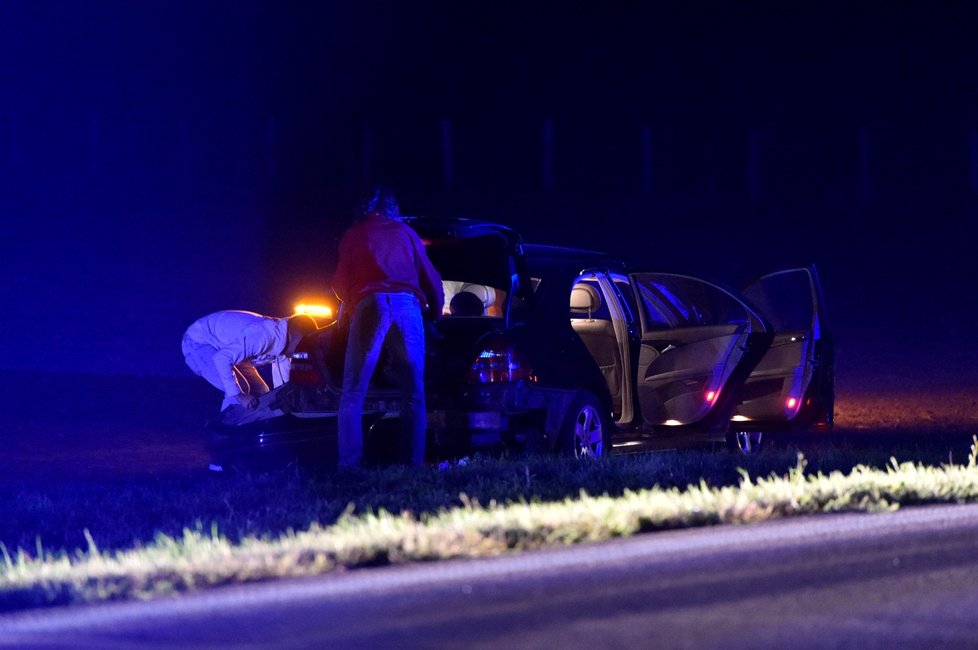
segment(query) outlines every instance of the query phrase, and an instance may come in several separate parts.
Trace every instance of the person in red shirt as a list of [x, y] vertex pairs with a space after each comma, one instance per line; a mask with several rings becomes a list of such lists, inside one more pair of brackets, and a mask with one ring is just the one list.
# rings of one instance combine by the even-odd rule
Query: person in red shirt
[[383, 347], [390, 355], [402, 393], [401, 416], [402, 435], [400, 453], [403, 463], [423, 465], [426, 437], [426, 412], [423, 380], [425, 345], [422, 312], [434, 320], [442, 314], [444, 294], [440, 276], [430, 261], [419, 236], [399, 218], [399, 209], [395, 195], [380, 187], [362, 207], [358, 221], [341, 236], [338, 265], [333, 280], [333, 290], [342, 302], [343, 318], [349, 318], [349, 333], [345, 358], [339, 416], [339, 467], [354, 467], [363, 464], [362, 414], [365, 395]]

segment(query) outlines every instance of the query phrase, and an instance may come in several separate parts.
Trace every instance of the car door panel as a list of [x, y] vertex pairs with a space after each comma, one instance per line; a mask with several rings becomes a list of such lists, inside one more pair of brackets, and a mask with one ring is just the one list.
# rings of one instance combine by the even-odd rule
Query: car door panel
[[831, 395], [818, 396], [812, 393], [819, 386], [835, 383], [819, 375], [831, 372], [831, 359], [822, 359], [823, 315], [821, 288], [814, 267], [781, 270], [759, 278], [745, 288], [744, 295], [765, 317], [776, 331], [773, 342], [745, 383], [743, 400], [734, 413], [735, 420], [759, 422], [788, 422], [803, 414], [806, 407], [823, 398], [829, 399], [828, 407], [831, 411]]
[[718, 405], [720, 394], [733, 388], [730, 384], [734, 371], [743, 358], [751, 331], [764, 330], [763, 322], [734, 296], [704, 281], [686, 276], [642, 273], [630, 276], [639, 308], [641, 324], [641, 337], [636, 388], [643, 419], [649, 426], [694, 424], [707, 418]]
[[640, 355], [641, 382], [638, 387], [643, 413], [648, 424], [693, 423], [707, 415], [743, 353], [742, 349], [746, 339], [745, 324], [710, 328], [698, 328], [688, 337], [668, 336], [669, 344], [662, 352], [655, 345], [656, 337], [642, 343]]

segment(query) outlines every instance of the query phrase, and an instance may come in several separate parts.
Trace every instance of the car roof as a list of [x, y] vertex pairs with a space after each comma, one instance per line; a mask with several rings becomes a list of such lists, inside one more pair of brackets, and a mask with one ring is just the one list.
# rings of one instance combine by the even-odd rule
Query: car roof
[[506, 225], [477, 219], [456, 217], [401, 216], [402, 221], [409, 225], [423, 237], [442, 237], [461, 238], [481, 236], [494, 233], [502, 234], [511, 241], [518, 242], [521, 238], [516, 231]]
[[537, 244], [524, 244], [524, 250], [528, 263], [534, 268], [573, 267], [583, 269], [598, 266], [609, 269], [624, 269], [625, 265], [624, 261], [610, 254], [593, 250]]

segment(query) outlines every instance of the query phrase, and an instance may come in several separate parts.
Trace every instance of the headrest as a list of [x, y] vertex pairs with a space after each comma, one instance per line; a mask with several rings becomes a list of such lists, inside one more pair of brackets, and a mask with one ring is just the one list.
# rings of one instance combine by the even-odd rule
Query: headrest
[[465, 292], [473, 294], [479, 298], [483, 306], [487, 308], [494, 303], [495, 295], [495, 291], [490, 287], [484, 285], [469, 283], [465, 283], [460, 287], [460, 292]]
[[590, 315], [600, 307], [600, 297], [596, 288], [589, 284], [583, 283], [579, 283], [572, 288], [570, 299], [570, 308], [572, 313]]
[[463, 291], [456, 294], [451, 299], [449, 305], [449, 311], [451, 315], [462, 317], [474, 317], [484, 315], [484, 308], [478, 296], [473, 293], [467, 291]]

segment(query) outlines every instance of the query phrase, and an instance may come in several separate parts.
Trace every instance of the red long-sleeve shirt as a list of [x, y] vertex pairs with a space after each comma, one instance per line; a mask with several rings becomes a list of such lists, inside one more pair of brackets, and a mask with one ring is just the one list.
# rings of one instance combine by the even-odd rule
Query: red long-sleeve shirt
[[372, 293], [391, 292], [409, 292], [417, 296], [424, 309], [436, 317], [441, 314], [444, 303], [444, 294], [440, 275], [430, 262], [421, 239], [414, 230], [399, 220], [388, 220], [372, 214], [363, 221], [352, 226], [343, 234], [339, 247], [339, 262], [333, 278], [333, 289], [337, 296], [351, 311], [362, 298]]

